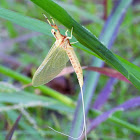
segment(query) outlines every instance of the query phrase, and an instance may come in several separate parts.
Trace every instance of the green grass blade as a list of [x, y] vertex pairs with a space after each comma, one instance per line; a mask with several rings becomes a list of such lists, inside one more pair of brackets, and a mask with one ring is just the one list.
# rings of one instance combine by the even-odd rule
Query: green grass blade
[[[15, 87], [11, 84], [4, 82], [0, 82], [0, 102], [3, 103], [17, 104], [17, 108], [18, 107], [22, 108], [20, 106], [21, 104], [26, 107], [30, 107], [33, 106], [31, 107], [39, 106], [39, 104], [50, 109], [61, 111], [64, 111], [68, 113], [72, 112], [72, 107], [67, 106], [59, 101], [55, 99], [52, 99], [52, 98], [41, 95], [37, 95], [30, 92], [25, 91]], [[1, 107], [0, 109], [1, 113], [3, 109], [3, 112], [5, 108], [5, 111], [7, 111], [11, 109], [7, 106], [4, 106], [4, 108]]]
[[71, 12], [79, 13], [79, 17], [81, 15], [87, 19], [89, 19], [94, 22], [99, 24], [103, 25], [104, 23], [103, 19], [102, 19], [99, 17], [89, 13], [88, 12], [83, 10], [84, 9], [79, 8], [73, 4], [68, 4], [70, 3], [67, 4], [63, 2], [58, 2], [58, 4], [64, 8], [65, 9], [66, 9]]
[[39, 20], [35, 19], [25, 16], [22, 15], [16, 12], [9, 10], [8, 10], [4, 8], [0, 8], [0, 17], [8, 20], [21, 26], [28, 29], [35, 31], [40, 32], [49, 36], [53, 36], [48, 32], [45, 31], [50, 30], [50, 26], [44, 22]]
[[124, 67], [134, 75], [138, 80], [139, 82], [140, 80], [140, 67], [139, 67], [132, 63], [128, 61], [117, 55], [115, 55], [120, 61]]
[[30, 0], [39, 6], [56, 19], [69, 29], [71, 29], [73, 26], [73, 33], [77, 40], [82, 44], [88, 48], [92, 51], [99, 55], [104, 61], [115, 68], [121, 73], [129, 80], [140, 90], [140, 80], [133, 75], [133, 73], [132, 73], [126, 69], [113, 53], [108, 49], [89, 31], [75, 21], [65, 10], [53, 1], [51, 0]]
[[[65, 96], [54, 90], [45, 86], [39, 86], [38, 89], [40, 89], [43, 93], [48, 95], [60, 101], [66, 105], [72, 107], [74, 107], [74, 102], [69, 97]], [[1, 65], [0, 66], [0, 73], [4, 74], [13, 78], [16, 80], [17, 80], [25, 84], [27, 84], [31, 83], [31, 79], [14, 71]]]
[[[140, 128], [136, 126], [131, 123], [126, 122], [117, 118], [117, 117], [114, 116], [116, 115], [113, 115], [109, 117], [108, 120], [115, 123], [121, 125], [119, 126], [124, 127], [136, 133], [140, 134]], [[102, 114], [103, 113], [97, 110], [91, 110], [91, 111], [94, 117], [95, 113], [97, 116]]]
[[[22, 121], [20, 121], [19, 126], [22, 128], [20, 129], [19, 127], [19, 130], [23, 130], [23, 133], [19, 136], [23, 135], [28, 136], [30, 135], [30, 138], [36, 140], [34, 139], [45, 140], [40, 136], [39, 131], [38, 131], [32, 127], [32, 125], [27, 122], [26, 117], [25, 119], [23, 116]], [[12, 111], [9, 111], [5, 113], [8, 117], [8, 121], [9, 119], [12, 123], [16, 120], [15, 119], [19, 114], [19, 112], [11, 110]]]

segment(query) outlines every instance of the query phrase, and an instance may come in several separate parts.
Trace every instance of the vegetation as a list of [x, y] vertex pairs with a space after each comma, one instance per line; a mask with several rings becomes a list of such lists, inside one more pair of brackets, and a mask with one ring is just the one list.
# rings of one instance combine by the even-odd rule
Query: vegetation
[[88, 66], [83, 68], [84, 76], [84, 88], [83, 88], [85, 104], [87, 115], [87, 131], [89, 139], [117, 140], [140, 139], [139, 114], [140, 98], [139, 94], [140, 86], [140, 76], [139, 37], [140, 31], [139, 24], [140, 2], [129, 0], [125, 1], [121, 0], [82, 1], [76, 0], [72, 1], [66, 0], [61, 1], [43, 0], [19, 1], [1, 0], [0, 11], [0, 63], [0, 133], [0, 139], [16, 139], [20, 140], [29, 139], [49, 139], [56, 140], [68, 138], [52, 131], [48, 126], [50, 126], [57, 130], [76, 137], [80, 134], [83, 122], [81, 99], [79, 95], [80, 89], [76, 76], [73, 72], [72, 67], [68, 67], [71, 71], [65, 70], [61, 77], [56, 78], [46, 85], [35, 88], [26, 84], [31, 84], [31, 79], [36, 69], [41, 63], [55, 40], [51, 33], [51, 28], [46, 22], [42, 14], [45, 13], [48, 17], [52, 16], [61, 29], [61, 31], [64, 35], [65, 30], [73, 28], [73, 37], [72, 42], [78, 40], [73, 46], [82, 66]]

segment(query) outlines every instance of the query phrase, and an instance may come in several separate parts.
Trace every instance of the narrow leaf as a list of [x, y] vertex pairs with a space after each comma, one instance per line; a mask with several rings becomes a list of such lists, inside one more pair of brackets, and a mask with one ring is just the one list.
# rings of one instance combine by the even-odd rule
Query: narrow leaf
[[96, 109], [100, 110], [101, 108], [105, 103], [109, 97], [112, 92], [114, 85], [116, 82], [117, 81], [113, 78], [110, 78], [105, 86], [99, 94], [97, 98], [94, 103], [93, 108]]
[[2, 107], [0, 108], [0, 112], [5, 111], [11, 110], [9, 109], [12, 107], [14, 109], [20, 109], [22, 106], [26, 108], [27, 107], [43, 106], [48, 108], [51, 109], [55, 110], [62, 111], [62, 110], [66, 112], [68, 111], [72, 112], [72, 108], [67, 106], [60, 102], [54, 99], [44, 96], [40, 95], [32, 94], [28, 92], [26, 92], [17, 88], [16, 88], [10, 84], [4, 82], [0, 82], [0, 102], [3, 103], [8, 103], [16, 105], [14, 106], [11, 105], [11, 106]]
[[122, 74], [117, 71], [113, 69], [104, 67], [100, 68], [96, 67], [86, 67], [88, 68], [84, 68], [87, 70], [99, 72], [101, 74], [103, 74], [110, 77], [116, 78], [120, 80], [124, 81], [128, 83], [130, 83], [130, 81], [125, 78]]
[[17, 127], [20, 120], [22, 116], [22, 114], [20, 114], [16, 120], [13, 126], [7, 135], [5, 139], [6, 140], [12, 140], [12, 138], [13, 134]]
[[[40, 89], [44, 94], [46, 94], [54, 98], [55, 98], [60, 101], [64, 103], [65, 105], [73, 107], [72, 106], [74, 107], [74, 103], [71, 99], [66, 96], [63, 95], [56, 91], [55, 91], [52, 89], [48, 87], [44, 86], [40, 86], [36, 88]], [[31, 79], [23, 75], [18, 73], [19, 72], [15, 72], [15, 71], [5, 67], [1, 65], [0, 66], [0, 73], [4, 74], [13, 78], [16, 80], [17, 80], [25, 84], [27, 84], [31, 83]]]
[[0, 17], [8, 20], [21, 26], [28, 29], [35, 31], [40, 32], [49, 36], [53, 36], [48, 32], [45, 31], [48, 31], [50, 28], [50, 26], [44, 22], [39, 20], [35, 19], [25, 16], [22, 15], [13, 11], [3, 8], [0, 8]]
[[[132, 83], [130, 81], [125, 78], [122, 74], [115, 70], [110, 68], [104, 67], [99, 68], [101, 67], [84, 66], [83, 65], [82, 69], [90, 71], [98, 72], [99, 73], [105, 75], [109, 77], [116, 78], [120, 80], [124, 81], [128, 83]], [[64, 68], [59, 75], [56, 76], [58, 77], [63, 76], [67, 74], [70, 74], [74, 72], [74, 70], [72, 66], [70, 66], [65, 68]]]
[[[88, 133], [95, 128], [100, 124], [106, 120], [111, 116], [112, 116], [113, 113], [117, 111], [125, 111], [132, 108], [140, 106], [140, 97], [135, 98], [131, 99], [120, 105], [116, 107], [111, 110], [106, 112], [101, 115], [100, 115], [92, 121], [91, 122], [89, 126], [87, 131]], [[138, 132], [140, 133], [140, 128], [138, 128]]]

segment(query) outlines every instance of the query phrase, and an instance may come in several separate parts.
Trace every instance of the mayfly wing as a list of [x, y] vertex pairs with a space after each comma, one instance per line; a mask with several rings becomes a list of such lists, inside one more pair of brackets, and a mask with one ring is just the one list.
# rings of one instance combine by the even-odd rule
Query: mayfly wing
[[50, 81], [56, 77], [64, 68], [69, 59], [68, 58], [66, 52], [63, 48], [57, 47], [54, 49], [52, 48], [51, 52], [49, 52], [48, 57], [47, 55], [45, 59], [35, 73], [32, 81], [33, 86], [37, 86], [42, 85], [49, 82]]
[[56, 45], [55, 43], [54, 43], [48, 53], [45, 58], [43, 62], [42, 61], [42, 65], [44, 61], [45, 64], [46, 61], [45, 60], [47, 60], [55, 50], [57, 46]]
[[40, 78], [37, 76], [41, 70], [42, 68], [43, 70], [43, 68], [47, 62], [48, 62], [50, 57], [51, 57], [51, 54], [55, 51], [56, 47], [55, 42], [51, 48], [43, 61], [36, 71], [33, 77], [32, 81], [32, 85], [35, 86], [36, 84], [36, 86], [40, 85], [37, 80], [37, 78]]

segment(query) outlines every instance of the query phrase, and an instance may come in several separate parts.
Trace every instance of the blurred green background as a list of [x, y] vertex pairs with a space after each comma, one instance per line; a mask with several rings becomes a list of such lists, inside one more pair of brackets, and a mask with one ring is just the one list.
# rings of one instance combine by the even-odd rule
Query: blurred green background
[[[31, 87], [25, 88], [24, 90], [18, 91], [23, 85], [16, 80], [0, 73], [0, 94], [0, 140], [3, 140], [13, 125], [21, 111], [23, 115], [18, 125], [18, 129], [14, 133], [12, 140], [25, 140], [48, 139], [53, 140], [68, 139], [68, 138], [60, 135], [47, 128], [48, 125], [62, 132], [66, 131], [69, 132], [69, 129], [65, 130], [72, 120], [73, 116], [74, 108], [65, 106], [64, 104], [51, 98], [49, 98], [38, 89], [34, 89]], [[51, 26], [49, 31], [51, 35], [44, 35], [21, 27], [7, 20], [0, 18], [0, 64], [28, 77], [32, 78], [35, 71], [45, 57], [55, 40], [51, 34]], [[104, 24], [113, 7], [115, 0], [60, 0], [62, 1], [57, 1], [76, 21], [84, 26], [95, 35], [99, 37]], [[132, 4], [127, 11], [115, 42], [111, 50], [122, 57], [140, 67], [140, 0], [134, 0]], [[89, 139], [102, 140], [139, 140], [140, 138], [139, 134], [127, 129], [116, 123], [107, 120], [107, 121], [98, 126], [97, 128], [88, 135]], [[118, 80], [115, 84], [111, 95], [101, 111], [106, 111], [130, 99], [139, 95], [138, 90], [132, 85]], [[33, 18], [45, 21], [44, 17], [42, 16], [43, 10], [28, 0], [0, 0], [0, 7], [8, 9]], [[68, 96], [76, 102], [78, 97], [79, 87], [75, 73], [54, 79], [47, 85], [57, 91]], [[118, 112], [113, 116], [138, 126], [140, 125], [140, 111], [138, 107], [137, 109], [123, 113], [124, 112]], [[74, 48], [76, 53], [82, 66], [87, 66], [91, 64], [92, 58], [93, 56], [75, 47]], [[106, 83], [109, 77], [101, 75], [96, 90], [93, 100], [94, 101], [99, 93]], [[60, 23], [56, 21], [57, 25], [63, 30], [67, 30]], [[26, 108], [20, 107], [20, 102], [29, 105]], [[89, 118], [94, 118], [95, 116], [91, 113], [89, 113]], [[17, 92], [23, 93], [22, 95], [16, 94], [15, 91]], [[14, 105], [18, 106], [19, 108], [14, 109]], [[41, 103], [37, 101], [39, 97]], [[50, 103], [50, 106], [44, 103]], [[27, 96], [27, 93], [32, 95]]]

